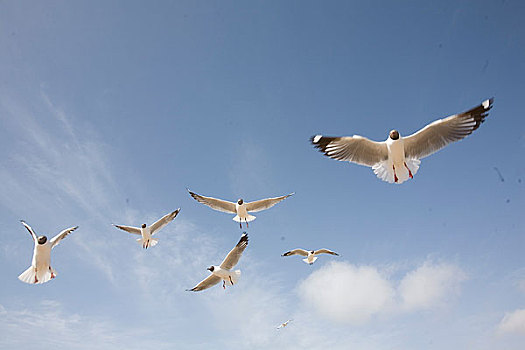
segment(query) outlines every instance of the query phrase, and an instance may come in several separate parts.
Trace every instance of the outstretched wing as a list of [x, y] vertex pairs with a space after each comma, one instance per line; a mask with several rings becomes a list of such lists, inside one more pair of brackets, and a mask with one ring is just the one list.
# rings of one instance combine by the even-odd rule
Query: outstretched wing
[[460, 140], [471, 134], [475, 130], [482, 124], [487, 116], [489, 111], [492, 107], [493, 99], [488, 99], [479, 105], [465, 112], [447, 117], [433, 122], [410, 136], [404, 138], [405, 157], [410, 158], [415, 158], [420, 159], [428, 156], [438, 151], [450, 143]]
[[371, 167], [375, 164], [388, 158], [388, 150], [385, 142], [377, 142], [361, 136], [357, 135], [345, 137], [328, 137], [320, 135], [312, 136], [310, 140], [317, 149], [329, 157], [341, 161], [347, 161]]
[[60, 243], [60, 241], [72, 232], [78, 228], [78, 226], [76, 226], [64, 230], [59, 233], [59, 234], [52, 238], [50, 242], [51, 244], [51, 248], [53, 248]]
[[167, 214], [150, 226], [150, 231], [152, 235], [159, 231], [169, 223], [176, 217], [180, 210], [180, 208], [178, 208], [178, 209], [168, 214]]
[[308, 251], [307, 251], [303, 249], [296, 249], [283, 253], [282, 256], [288, 256], [295, 255], [308, 256]]
[[326, 253], [324, 254], [329, 254], [338, 256], [339, 254], [327, 249], [321, 249], [317, 250], [313, 253], [316, 255]]
[[215, 198], [202, 196], [188, 190], [189, 194], [197, 201], [210, 207], [213, 209], [223, 212], [236, 214], [235, 203]]
[[37, 236], [32, 229], [25, 221], [21, 220], [20, 221], [29, 232], [31, 235], [33, 239], [33, 241], [37, 242]]
[[290, 194], [283, 196], [271, 198], [264, 199], [256, 201], [246, 203], [246, 210], [249, 212], [256, 212], [264, 210], [270, 208], [281, 201], [295, 194], [296, 193], [290, 193]]
[[221, 278], [213, 274], [212, 274], [206, 278], [194, 287], [192, 289], [186, 290], [189, 291], [201, 291], [207, 289], [216, 284], [220, 282]]
[[135, 227], [120, 225], [116, 225], [114, 224], [112, 225], [120, 229], [128, 232], [134, 234], [141, 235], [141, 231], [139, 228]]
[[223, 261], [220, 265], [221, 269], [225, 269], [229, 270], [235, 266], [238, 262], [248, 244], [248, 236], [246, 232], [244, 232], [236, 246], [231, 250]]

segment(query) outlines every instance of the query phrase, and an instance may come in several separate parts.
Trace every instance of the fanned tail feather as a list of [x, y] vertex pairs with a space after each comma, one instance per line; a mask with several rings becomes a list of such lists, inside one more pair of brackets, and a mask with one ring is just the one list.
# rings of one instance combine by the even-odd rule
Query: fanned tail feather
[[[398, 179], [396, 183], [394, 180], [394, 172], [393, 168], [392, 163], [387, 160], [376, 163], [372, 167], [373, 171], [380, 179], [389, 183], [394, 183], [400, 184], [404, 182], [410, 178], [409, 173], [405, 166], [400, 167], [396, 167], [396, 175]], [[412, 159], [406, 159], [405, 162], [408, 168], [411, 172], [413, 176], [417, 173], [420, 164], [420, 160], [414, 158]]]
[[[38, 274], [35, 274], [35, 270], [33, 266], [31, 266], [28, 268], [22, 273], [18, 276], [19, 280], [25, 283], [31, 284], [35, 284], [35, 276], [37, 277], [37, 281], [36, 284], [41, 284], [47, 282], [52, 279], [51, 278], [51, 273], [48, 268], [43, 270], [38, 271]], [[55, 270], [53, 268], [53, 273], [56, 277], [57, 274]]]
[[313, 258], [311, 263], [308, 261], [308, 258], [301, 259], [306, 263], [309, 264], [312, 264], [316, 261], [318, 257], [313, 257]]
[[242, 219], [242, 221], [238, 215], [237, 215], [231, 220], [233, 220], [237, 222], [250, 222], [254, 220], [255, 220], [256, 217], [252, 215], [248, 214], [246, 220]]
[[[148, 247], [153, 247], [158, 244], [158, 238], [150, 238]], [[137, 239], [137, 242], [144, 247], [144, 240], [142, 238], [138, 238], [140, 239]]]
[[[231, 278], [232, 280], [234, 285], [237, 284], [238, 280], [239, 280], [241, 275], [241, 271], [240, 270], [236, 270], [232, 272]], [[231, 285], [233, 284], [228, 280], [230, 279], [226, 280], [226, 285], [232, 286]]]

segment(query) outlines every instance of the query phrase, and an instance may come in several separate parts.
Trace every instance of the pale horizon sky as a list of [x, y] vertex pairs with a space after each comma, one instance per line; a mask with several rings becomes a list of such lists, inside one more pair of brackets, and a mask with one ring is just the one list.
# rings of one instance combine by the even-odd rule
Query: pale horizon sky
[[[0, 349], [270, 349], [511, 349], [521, 349], [525, 340], [525, 195], [525, 122], [521, 112], [525, 90], [525, 4], [516, 0], [419, 2], [263, 1], [162, 1], [0, 1], [0, 240], [0, 262], [5, 269], [0, 294]], [[470, 136], [425, 159], [414, 179], [398, 186], [380, 181], [369, 168], [324, 158], [309, 142], [311, 135], [361, 135], [380, 141], [394, 128], [406, 136], [437, 119], [469, 109], [494, 96], [494, 106], [484, 124]], [[208, 275], [207, 266], [220, 263], [242, 234], [232, 215], [214, 211], [190, 198], [186, 190], [232, 201], [241, 197], [248, 201], [295, 192], [294, 196], [257, 215], [247, 230], [250, 242], [237, 267], [243, 271], [238, 284], [224, 291], [220, 285], [199, 293], [185, 292]], [[53, 250], [52, 263], [59, 275], [45, 285], [26, 285], [16, 278], [30, 265], [33, 244], [21, 221], [26, 220], [37, 233], [52, 236], [71, 225], [80, 227]], [[159, 233], [159, 245], [144, 251], [132, 236], [111, 226], [148, 224], [180, 207], [179, 216]], [[323, 255], [310, 267], [299, 258], [279, 256], [293, 248], [317, 249], [325, 247], [342, 254], [338, 257]], [[293, 319], [287, 328], [276, 330], [278, 324]]]

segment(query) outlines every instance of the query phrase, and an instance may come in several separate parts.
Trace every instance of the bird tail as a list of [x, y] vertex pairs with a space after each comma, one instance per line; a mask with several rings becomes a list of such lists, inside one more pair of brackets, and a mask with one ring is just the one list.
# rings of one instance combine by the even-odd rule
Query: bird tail
[[137, 242], [145, 248], [152, 247], [158, 244], [158, 238], [150, 238], [149, 240], [149, 244], [148, 242], [144, 242], [143, 238], [139, 238], [138, 240], [137, 238]]
[[301, 259], [306, 263], [309, 264], [312, 264], [316, 261], [318, 257], [313, 257], [313, 258], [311, 263], [308, 261], [308, 258]]
[[247, 215], [246, 220], [242, 219], [237, 215], [233, 218], [234, 221], [239, 222], [250, 222], [254, 220], [255, 220], [256, 217], [252, 215], [248, 214]]
[[394, 174], [391, 163], [390, 165], [388, 161], [389, 160], [384, 160], [373, 165], [372, 167], [373, 171], [377, 176], [380, 179], [387, 182], [392, 183], [394, 182]]
[[[395, 182], [394, 174], [394, 170], [391, 162], [384, 160], [373, 165], [372, 168], [377, 177], [384, 181], [391, 183]], [[406, 167], [402, 166], [399, 170], [396, 166], [396, 175], [398, 179], [396, 183], [400, 184], [409, 179], [409, 172]], [[420, 160], [413, 158], [411, 159], [405, 159], [406, 165], [414, 177], [417, 172], [419, 168]]]
[[[25, 283], [34, 284], [39, 284], [47, 282], [52, 279], [51, 278], [51, 271], [48, 269], [41, 270], [36, 273], [35, 272], [35, 267], [31, 266], [28, 268], [22, 273], [18, 276], [19, 280], [20, 280]], [[57, 274], [55, 270], [53, 268], [53, 273], [56, 277]], [[35, 276], [36, 278], [37, 283], [36, 281], [35, 283]]]
[[[240, 270], [236, 270], [231, 274], [231, 278], [234, 285], [237, 284], [238, 280], [239, 280], [241, 275], [241, 271]], [[228, 280], [227, 279], [226, 284], [231, 286], [232, 285], [230, 281]]]

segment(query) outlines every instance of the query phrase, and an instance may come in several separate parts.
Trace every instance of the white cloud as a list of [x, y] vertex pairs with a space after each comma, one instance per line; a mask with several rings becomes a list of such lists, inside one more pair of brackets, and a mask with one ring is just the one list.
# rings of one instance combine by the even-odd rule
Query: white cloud
[[393, 302], [394, 290], [388, 280], [374, 266], [363, 266], [359, 267], [343, 262], [333, 262], [314, 272], [299, 285], [299, 293], [306, 305], [311, 305], [322, 315], [336, 321], [344, 321], [352, 323], [364, 323], [372, 316], [379, 313], [386, 307]]
[[525, 309], [519, 309], [509, 313], [506, 313], [504, 317], [499, 324], [497, 328], [498, 333], [503, 334], [507, 334], [512, 333], [514, 334], [525, 335]]
[[407, 273], [405, 277], [401, 280], [398, 290], [402, 303], [402, 307], [408, 310], [426, 309], [434, 307], [449, 296], [458, 293], [460, 284], [466, 277], [464, 272], [456, 266], [449, 264], [433, 264], [429, 262], [425, 262], [422, 266], [411, 272]]
[[464, 272], [457, 266], [450, 264], [434, 264], [430, 262], [426, 262], [414, 270], [409, 272], [398, 282], [389, 277], [390, 267], [381, 268], [371, 266], [356, 266], [346, 262], [332, 262], [313, 273], [299, 284], [298, 291], [304, 306], [312, 308], [320, 315], [330, 320], [355, 324], [364, 323], [374, 316], [382, 316], [421, 310], [437, 307], [445, 301], [459, 293], [459, 286], [465, 278]]

